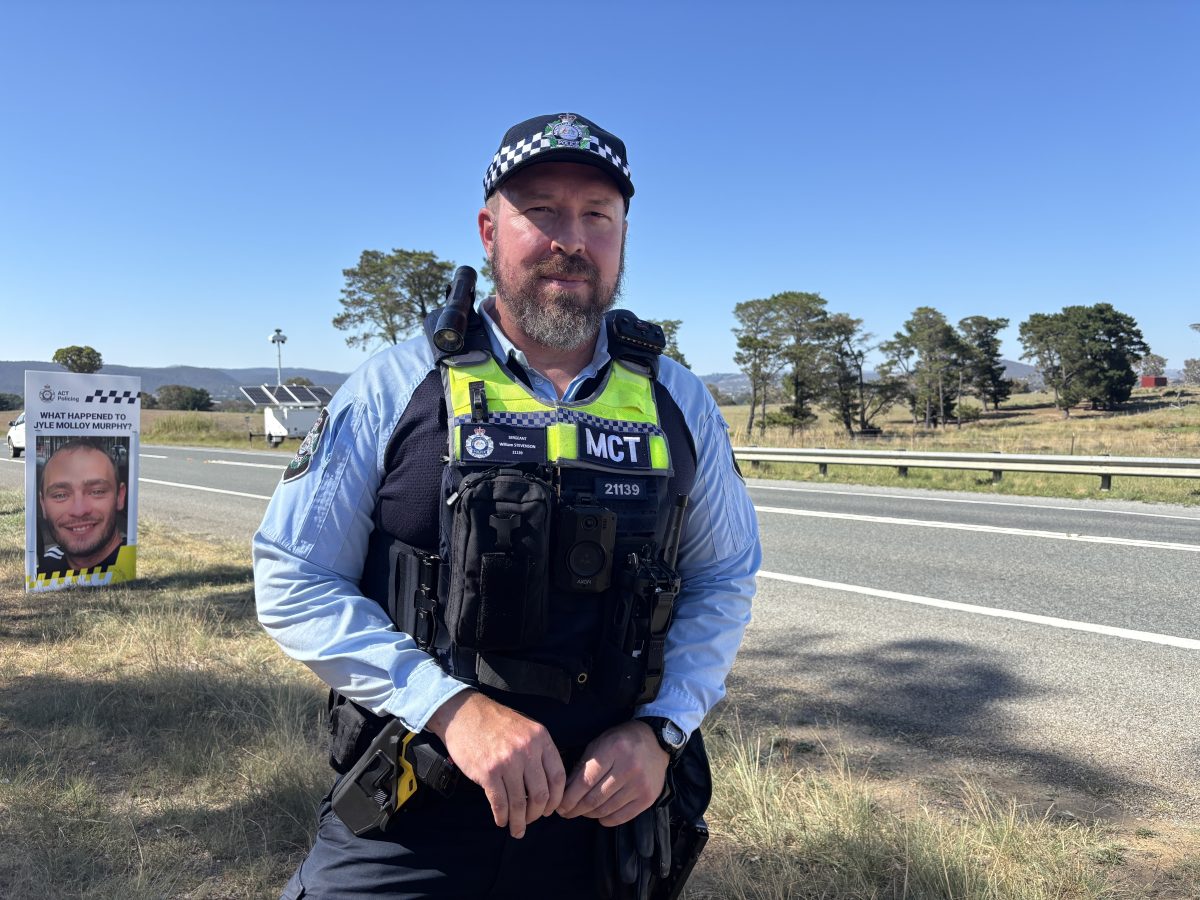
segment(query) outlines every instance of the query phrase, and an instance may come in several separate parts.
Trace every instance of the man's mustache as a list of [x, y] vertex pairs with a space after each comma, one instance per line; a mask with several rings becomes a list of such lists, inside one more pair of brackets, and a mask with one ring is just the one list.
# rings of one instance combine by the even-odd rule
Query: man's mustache
[[589, 280], [597, 279], [599, 275], [598, 270], [591, 262], [580, 256], [563, 256], [542, 261], [534, 267], [535, 274], [544, 277], [579, 276], [585, 277]]

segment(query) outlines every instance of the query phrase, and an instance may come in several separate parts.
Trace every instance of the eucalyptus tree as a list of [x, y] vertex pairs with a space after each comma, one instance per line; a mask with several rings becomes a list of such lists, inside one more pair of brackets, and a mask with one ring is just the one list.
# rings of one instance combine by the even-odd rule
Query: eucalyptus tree
[[960, 388], [959, 383], [966, 350], [963, 341], [941, 312], [931, 307], [923, 306], [917, 308], [893, 338], [880, 346], [892, 366], [902, 374], [907, 382], [907, 397], [915, 424], [920, 413], [926, 427], [936, 424], [944, 425], [955, 409]]
[[827, 315], [817, 326], [817, 335], [821, 350], [821, 405], [835, 415], [851, 438], [870, 430], [875, 417], [890, 409], [902, 394], [903, 382], [894, 377], [886, 365], [870, 379], [866, 365], [868, 354], [876, 348], [870, 343], [872, 336], [862, 330], [862, 320], [842, 312]]
[[1144, 376], [1164, 376], [1167, 362], [1166, 358], [1158, 354], [1152, 353], [1147, 353], [1140, 361], [1137, 368], [1140, 373]]
[[779, 323], [778, 306], [770, 299], [753, 299], [738, 303], [733, 310], [740, 327], [733, 328], [737, 349], [733, 359], [750, 381], [751, 399], [747, 430], [753, 430], [757, 408], [761, 405], [762, 411], [761, 427], [765, 427], [767, 399], [770, 387], [785, 364], [783, 356], [784, 338]]
[[1200, 386], [1200, 359], [1190, 358], [1184, 360], [1182, 374], [1185, 383], [1190, 386]]
[[102, 355], [90, 346], [73, 345], [56, 350], [51, 361], [62, 366], [70, 372], [89, 374], [99, 371], [103, 366]]
[[368, 350], [377, 343], [396, 344], [420, 329], [426, 315], [442, 303], [445, 289], [455, 267], [453, 262], [441, 260], [432, 252], [395, 249], [388, 253], [376, 250], [366, 250], [361, 253], [358, 265], [342, 270], [345, 281], [339, 302], [343, 310], [331, 320], [336, 329], [352, 332], [346, 337], [347, 345]]

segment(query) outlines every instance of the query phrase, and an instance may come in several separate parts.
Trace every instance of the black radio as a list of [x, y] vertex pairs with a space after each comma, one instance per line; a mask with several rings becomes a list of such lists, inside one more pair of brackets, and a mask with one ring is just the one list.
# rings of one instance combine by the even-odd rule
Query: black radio
[[554, 580], [556, 587], [569, 591], [589, 593], [602, 592], [610, 586], [617, 519], [615, 512], [602, 507], [587, 505], [565, 505], [559, 508], [559, 520], [554, 567]]

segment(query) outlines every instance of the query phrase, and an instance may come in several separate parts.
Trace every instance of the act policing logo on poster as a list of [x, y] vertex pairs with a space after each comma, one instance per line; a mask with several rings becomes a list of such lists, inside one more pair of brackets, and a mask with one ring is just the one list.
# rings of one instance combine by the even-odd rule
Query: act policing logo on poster
[[26, 588], [30, 591], [52, 590], [74, 585], [103, 585], [131, 580], [136, 576], [138, 457], [140, 426], [140, 377], [26, 371], [25, 394], [28, 451], [26, 457]]

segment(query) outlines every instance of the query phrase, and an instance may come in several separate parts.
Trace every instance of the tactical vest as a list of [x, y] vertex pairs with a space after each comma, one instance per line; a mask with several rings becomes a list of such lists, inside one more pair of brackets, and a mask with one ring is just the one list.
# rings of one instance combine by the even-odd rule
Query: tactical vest
[[604, 728], [628, 718], [634, 706], [652, 699], [661, 683], [665, 637], [679, 580], [673, 568], [686, 497], [671, 494], [672, 452], [656, 403], [657, 329], [620, 310], [607, 318], [611, 363], [590, 395], [577, 401], [548, 403], [538, 398], [494, 357], [481, 321], [474, 322], [463, 351], [450, 355], [436, 351], [444, 396], [447, 442], [443, 480], [437, 556], [393, 540], [388, 550], [386, 606], [395, 624], [438, 658], [448, 673], [548, 725], [560, 746], [581, 745]]

